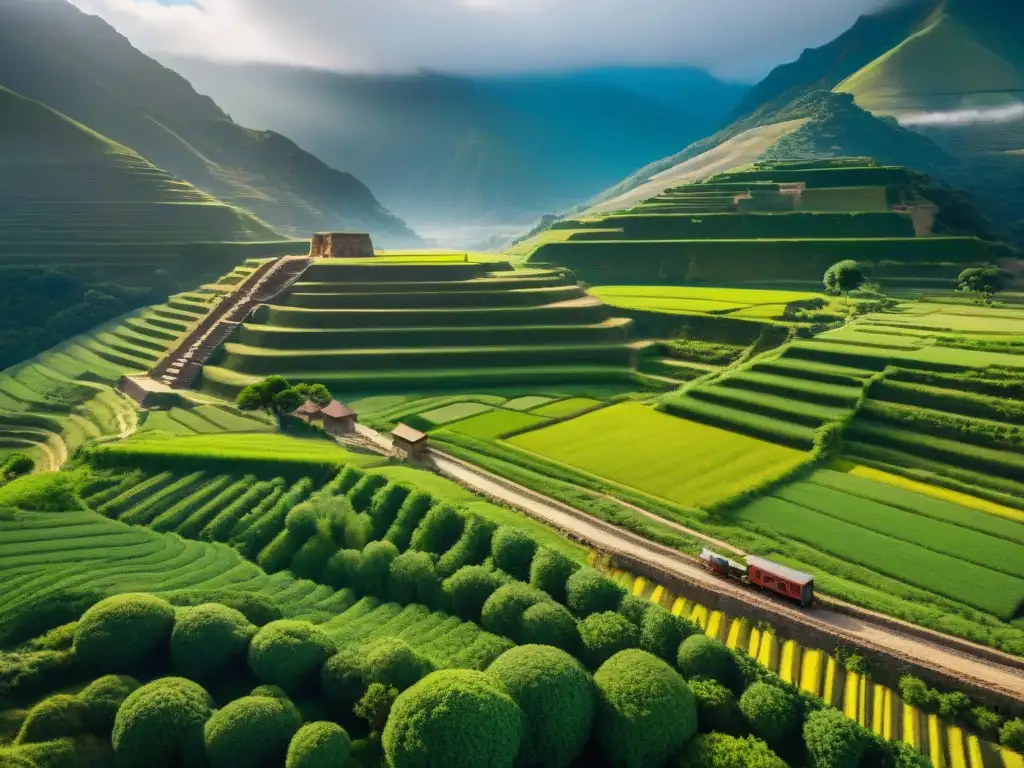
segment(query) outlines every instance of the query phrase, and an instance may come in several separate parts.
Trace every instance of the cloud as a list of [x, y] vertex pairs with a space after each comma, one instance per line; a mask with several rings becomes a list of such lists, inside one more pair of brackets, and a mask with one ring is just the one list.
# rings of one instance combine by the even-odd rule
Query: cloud
[[71, 0], [84, 11], [100, 15], [144, 51], [220, 59], [289, 63], [342, 70], [395, 71], [430, 69], [465, 73], [534, 71], [620, 64], [680, 64], [706, 67], [723, 77], [752, 80], [762, 77], [773, 65], [793, 59], [802, 49], [823, 44], [848, 28], [858, 15], [892, 3], [881, 0], [553, 0], [163, 0]]
[[962, 126], [978, 124], [989, 124], [1013, 122], [1024, 118], [1024, 103], [1016, 102], [998, 107], [965, 108], [947, 111], [921, 112], [904, 115], [899, 118], [900, 124], [906, 126]]

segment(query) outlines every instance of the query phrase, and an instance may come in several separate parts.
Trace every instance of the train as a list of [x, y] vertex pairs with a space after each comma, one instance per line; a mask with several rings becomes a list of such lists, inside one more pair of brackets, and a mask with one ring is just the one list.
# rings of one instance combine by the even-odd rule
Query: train
[[703, 567], [721, 577], [769, 591], [798, 604], [802, 607], [810, 607], [814, 601], [814, 576], [757, 556], [747, 556], [745, 564], [722, 556], [705, 547], [700, 554], [700, 561]]

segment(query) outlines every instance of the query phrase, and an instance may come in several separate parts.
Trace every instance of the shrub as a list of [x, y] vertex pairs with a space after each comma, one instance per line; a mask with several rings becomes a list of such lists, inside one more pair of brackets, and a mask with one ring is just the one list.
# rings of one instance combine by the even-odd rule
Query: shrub
[[401, 691], [410, 687], [432, 671], [433, 667], [430, 661], [420, 655], [403, 640], [396, 637], [383, 637], [375, 642], [365, 653], [363, 667], [365, 684], [379, 683], [394, 687]]
[[252, 689], [249, 696], [259, 696], [291, 700], [287, 692], [278, 686], [272, 685], [258, 685]]
[[364, 694], [366, 687], [364, 680], [365, 657], [361, 649], [349, 647], [343, 649], [326, 661], [321, 672], [320, 683], [320, 690], [331, 712], [335, 717], [340, 718], [351, 714], [354, 706]]
[[509, 695], [503, 691], [484, 673], [467, 670], [445, 670], [432, 673], [399, 696], [395, 703], [382, 736], [382, 744], [390, 768], [477, 768], [484, 765], [493, 768], [512, 768], [521, 743], [524, 726], [524, 714]]
[[73, 476], [65, 473], [50, 472], [25, 476], [0, 487], [0, 508], [8, 507], [41, 512], [59, 512], [80, 509], [84, 506], [76, 494]]
[[961, 718], [967, 713], [971, 706], [971, 701], [967, 695], [959, 691], [944, 693], [938, 695], [939, 714], [946, 718], [955, 719]]
[[165, 600], [146, 594], [126, 594], [108, 598], [97, 603], [83, 614], [78, 626], [74, 647], [79, 662], [84, 668], [97, 673], [127, 673], [151, 669], [162, 664], [166, 657], [169, 640], [176, 616], [173, 607]]
[[204, 725], [204, 742], [207, 756], [212, 768], [251, 768], [279, 766], [283, 762], [291, 740], [301, 725], [301, 718], [293, 703], [285, 699], [260, 696], [248, 696], [233, 701], [214, 713]]
[[579, 646], [579, 632], [576, 619], [563, 606], [547, 601], [528, 607], [521, 616], [518, 642], [531, 644], [552, 646], [573, 654]]
[[310, 722], [302, 726], [294, 735], [289, 745], [285, 762], [285, 768], [345, 768], [351, 749], [351, 740], [347, 732], [340, 726], [332, 722]]
[[585, 617], [591, 614], [616, 610], [626, 591], [620, 586], [591, 568], [585, 566], [573, 573], [566, 582], [566, 598], [568, 607], [579, 617]]
[[522, 616], [526, 609], [539, 603], [550, 602], [550, 598], [546, 594], [523, 583], [514, 581], [502, 586], [491, 595], [482, 608], [480, 624], [489, 631], [513, 640], [519, 636]]
[[910, 675], [902, 675], [899, 680], [899, 688], [902, 697], [907, 704], [926, 711], [935, 711], [938, 704], [935, 692], [920, 679]]
[[1015, 751], [1024, 753], [1024, 721], [1020, 717], [1015, 719], [1006, 721], [1000, 730], [999, 738], [1000, 744]]
[[86, 731], [86, 705], [74, 696], [63, 694], [56, 694], [36, 704], [28, 713], [15, 740], [15, 744], [40, 743], [78, 736]]
[[824, 708], [810, 714], [803, 728], [803, 737], [810, 760], [811, 768], [858, 768], [866, 745], [861, 729], [855, 723], [837, 710], [830, 708]]
[[530, 565], [529, 584], [546, 592], [559, 603], [566, 604], [566, 583], [568, 579], [579, 567], [576, 563], [557, 551], [544, 547], [539, 547]]
[[634, 768], [661, 765], [682, 748], [697, 732], [697, 714], [694, 696], [680, 675], [666, 663], [645, 651], [631, 649], [620, 652], [604, 663], [593, 677], [600, 697], [593, 732], [602, 753], [612, 765]]
[[328, 485], [325, 490], [335, 494], [347, 494], [362, 478], [366, 473], [357, 467], [353, 466], [346, 466]]
[[16, 652], [6, 653], [0, 652], [0, 701], [15, 697], [26, 700], [41, 697], [56, 689], [76, 682], [79, 675], [73, 651], [39, 651], [37, 652]]
[[739, 670], [732, 652], [721, 642], [702, 634], [688, 636], [679, 647], [676, 661], [679, 670], [686, 679], [701, 677], [713, 679], [732, 689], [737, 685], [739, 678]]
[[441, 581], [436, 571], [434, 556], [426, 552], [410, 550], [400, 555], [392, 561], [389, 570], [387, 588], [387, 595], [389, 599], [400, 604], [419, 603], [432, 607], [438, 606], [441, 590]]
[[787, 741], [796, 739], [799, 732], [801, 715], [799, 703], [796, 698], [782, 688], [762, 682], [755, 682], [741, 696], [739, 705], [754, 734], [761, 738], [775, 749], [786, 746]]
[[491, 542], [491, 553], [496, 566], [517, 579], [525, 582], [529, 579], [531, 563], [537, 548], [537, 543], [521, 530], [507, 525], [497, 528]]
[[141, 687], [128, 696], [117, 712], [112, 733], [112, 743], [120, 768], [172, 768], [202, 764], [203, 726], [211, 715], [213, 703], [206, 691], [196, 683], [182, 678], [169, 677], [157, 680]]
[[318, 530], [318, 524], [320, 517], [318, 506], [314, 501], [310, 500], [296, 506], [289, 511], [285, 518], [285, 527], [288, 532], [303, 540], [315, 535]]
[[639, 632], [636, 626], [618, 613], [612, 612], [605, 612], [590, 615], [579, 623], [578, 628], [582, 649], [582, 659], [591, 669], [596, 669], [615, 654], [629, 648], [635, 648], [639, 641]]
[[319, 672], [323, 664], [336, 651], [333, 642], [320, 630], [308, 622], [285, 620], [280, 620], [267, 625], [254, 636], [249, 648], [248, 659], [249, 667], [259, 681], [279, 686], [291, 693], [299, 691]]
[[495, 529], [495, 525], [489, 521], [473, 514], [469, 519], [460, 538], [438, 561], [438, 572], [443, 576], [449, 576], [464, 566], [477, 565], [483, 562], [487, 559]]
[[386, 593], [386, 587], [391, 564], [400, 554], [395, 544], [385, 541], [375, 541], [368, 544], [363, 550], [358, 568], [359, 587], [362, 592], [379, 597], [384, 597]]
[[787, 764], [780, 758], [762, 741], [753, 737], [738, 738], [722, 733], [700, 734], [685, 748], [676, 764], [680, 768], [786, 768]]
[[408, 548], [414, 532], [431, 506], [433, 502], [430, 496], [423, 492], [413, 491], [404, 501], [395, 520], [387, 531], [384, 538], [396, 546], [401, 551]]
[[282, 612], [278, 606], [265, 596], [257, 593], [226, 590], [187, 590], [172, 593], [165, 596], [174, 606], [195, 606], [210, 603], [218, 603], [238, 611], [244, 615], [247, 620], [259, 628], [271, 622], [282, 618]]
[[401, 692], [396, 688], [379, 683], [371, 683], [363, 696], [354, 707], [354, 714], [368, 723], [371, 732], [379, 733], [383, 731], [394, 703]]
[[440, 504], [432, 507], [416, 528], [411, 538], [410, 549], [440, 555], [450, 549], [458, 540], [462, 534], [465, 524], [465, 518], [454, 508], [446, 504]]
[[369, 508], [369, 515], [373, 523], [373, 539], [380, 539], [385, 535], [394, 521], [405, 499], [409, 493], [409, 489], [394, 483], [389, 483], [376, 491]]
[[85, 707], [84, 715], [86, 727], [94, 734], [108, 740], [112, 731], [117, 712], [121, 705], [129, 695], [140, 687], [140, 683], [135, 679], [127, 676], [108, 675], [97, 679], [78, 694], [78, 698]]
[[322, 572], [327, 562], [337, 550], [337, 546], [326, 533], [321, 532], [306, 540], [294, 555], [287, 568], [299, 578], [310, 579], [316, 579]]
[[566, 768], [580, 755], [589, 737], [595, 713], [596, 697], [592, 678], [579, 662], [563, 651], [540, 645], [524, 645], [509, 650], [496, 659], [487, 670], [487, 675], [497, 681], [526, 714], [526, 727], [517, 765], [539, 765], [548, 768]]
[[639, 628], [648, 609], [652, 604], [647, 601], [627, 593], [622, 598], [617, 609], [617, 612], [632, 623]]
[[328, 560], [321, 573], [321, 581], [336, 589], [358, 586], [360, 582], [362, 558], [360, 550], [350, 549], [342, 549], [333, 554]]
[[240, 612], [219, 604], [208, 604], [178, 610], [170, 642], [171, 661], [174, 670], [183, 676], [205, 682], [231, 675], [244, 666], [249, 645], [257, 630]]
[[376, 474], [365, 474], [346, 495], [349, 503], [356, 512], [365, 512], [369, 509], [374, 497], [378, 490], [387, 485], [388, 481], [386, 477]]
[[688, 682], [697, 702], [699, 730], [703, 733], [717, 732], [742, 736], [746, 731], [742, 715], [732, 692], [717, 681], [698, 677]]
[[639, 643], [641, 648], [670, 663], [676, 660], [678, 650], [685, 636], [683, 624], [666, 609], [659, 605], [654, 604], [648, 607], [641, 621]]
[[483, 606], [491, 595], [507, 581], [507, 577], [484, 566], [466, 566], [461, 568], [443, 582], [443, 588], [454, 614], [466, 620], [479, 622]]

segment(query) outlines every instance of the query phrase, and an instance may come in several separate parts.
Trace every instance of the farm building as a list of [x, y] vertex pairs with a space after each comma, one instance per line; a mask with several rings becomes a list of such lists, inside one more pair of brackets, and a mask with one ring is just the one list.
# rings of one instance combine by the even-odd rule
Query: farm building
[[347, 406], [333, 399], [327, 406], [320, 410], [319, 419], [328, 434], [338, 436], [355, 432], [355, 425], [358, 419], [356, 412]]
[[320, 407], [310, 400], [307, 400], [290, 414], [291, 415], [308, 423], [312, 423], [321, 411]]
[[313, 258], [373, 258], [375, 254], [371, 236], [366, 233], [332, 232], [330, 233], [317, 233], [313, 236], [309, 255]]
[[405, 424], [399, 424], [392, 432], [394, 450], [405, 454], [411, 459], [421, 458], [426, 454], [428, 440], [427, 435]]

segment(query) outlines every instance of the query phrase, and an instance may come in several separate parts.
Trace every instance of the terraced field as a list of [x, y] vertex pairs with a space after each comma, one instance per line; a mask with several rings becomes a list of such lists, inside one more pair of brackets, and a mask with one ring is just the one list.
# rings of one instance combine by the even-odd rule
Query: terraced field
[[565, 271], [548, 269], [512, 271], [506, 263], [449, 262], [440, 259], [416, 263], [321, 261], [312, 266], [284, 299], [259, 311], [204, 369], [203, 387], [211, 393], [231, 395], [246, 384], [273, 372], [296, 380], [320, 380], [338, 392], [395, 391], [409, 390], [411, 381], [421, 390], [449, 388], [592, 382], [637, 382], [631, 366], [630, 320], [615, 318], [606, 306], [586, 294]]
[[848, 671], [837, 657], [818, 649], [805, 647], [770, 628], [754, 624], [744, 618], [731, 616], [677, 596], [662, 586], [614, 567], [608, 559], [592, 554], [590, 563], [612, 575], [635, 596], [644, 598], [668, 608], [675, 615], [690, 618], [709, 636], [721, 641], [730, 648], [745, 652], [786, 681], [823, 700], [843, 712], [846, 716], [887, 739], [904, 741], [930, 760], [934, 768], [1022, 768], [1024, 760], [1020, 754], [972, 734], [934, 714], [929, 714], [905, 703], [897, 691], [873, 681], [871, 675]]
[[601, 286], [590, 292], [611, 306], [668, 313], [694, 313], [765, 319], [782, 319], [788, 305], [797, 302], [807, 302], [818, 300], [824, 305], [838, 302], [824, 295], [810, 292], [732, 288], [714, 288], [690, 286]]

